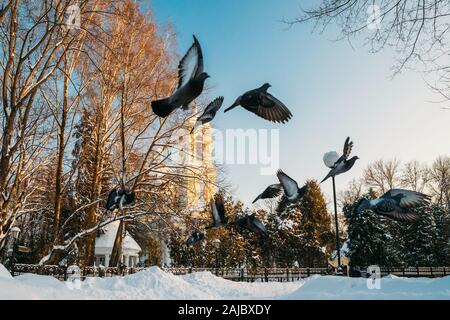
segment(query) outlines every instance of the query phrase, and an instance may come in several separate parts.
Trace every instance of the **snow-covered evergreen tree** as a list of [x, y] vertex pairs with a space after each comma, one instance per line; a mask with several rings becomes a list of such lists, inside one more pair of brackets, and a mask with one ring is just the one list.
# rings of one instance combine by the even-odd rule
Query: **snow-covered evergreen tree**
[[282, 266], [292, 266], [296, 265], [308, 267], [315, 266], [323, 266], [326, 264], [328, 255], [331, 250], [332, 242], [334, 237], [331, 228], [331, 219], [326, 207], [325, 199], [316, 181], [312, 180], [307, 182], [308, 188], [307, 192], [301, 200], [295, 203], [289, 203], [285, 197], [281, 197], [275, 216], [271, 217], [270, 221], [272, 252], [276, 264]]
[[414, 222], [404, 226], [404, 235], [403, 235], [405, 246], [405, 251], [404, 258], [406, 266], [432, 266], [434, 263], [434, 254], [433, 249], [435, 240], [437, 236], [437, 230], [431, 206], [421, 209], [421, 218]]
[[[355, 214], [354, 209], [358, 203], [358, 201], [352, 204], [347, 204], [344, 208], [344, 212], [348, 225], [348, 254], [351, 266], [365, 267], [371, 265], [388, 266], [397, 266], [401, 265], [401, 252], [403, 245], [400, 237], [397, 232], [391, 232], [397, 228], [397, 223], [389, 220], [370, 211], [367, 211], [362, 214]], [[366, 196], [370, 198], [376, 197], [372, 191]]]
[[434, 263], [435, 266], [446, 266], [450, 265], [450, 212], [447, 205], [446, 209], [445, 207], [435, 205], [431, 207], [431, 212], [434, 218], [434, 222], [436, 227], [436, 231], [434, 241], [433, 251]]

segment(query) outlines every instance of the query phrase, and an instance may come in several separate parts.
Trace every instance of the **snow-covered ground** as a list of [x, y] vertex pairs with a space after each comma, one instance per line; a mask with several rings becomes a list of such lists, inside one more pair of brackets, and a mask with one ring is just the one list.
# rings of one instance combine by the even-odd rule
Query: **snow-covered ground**
[[176, 276], [164, 272], [157, 267], [153, 267], [141, 272], [123, 277], [89, 279], [83, 282], [65, 283], [49, 276], [41, 276], [29, 274], [23, 275], [13, 278], [4, 267], [0, 264], [0, 299], [223, 299], [227, 300], [246, 299], [443, 299], [450, 300], [450, 277], [435, 279], [410, 279], [394, 277], [386, 277], [381, 280], [381, 289], [371, 290], [367, 288], [366, 279], [328, 276], [314, 276], [302, 281], [286, 283], [244, 283], [228, 281], [205, 272], [191, 274], [184, 276]]

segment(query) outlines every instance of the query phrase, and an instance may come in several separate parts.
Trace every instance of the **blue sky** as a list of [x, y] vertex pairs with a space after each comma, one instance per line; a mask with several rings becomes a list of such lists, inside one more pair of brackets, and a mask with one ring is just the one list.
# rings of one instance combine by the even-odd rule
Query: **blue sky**
[[[205, 69], [211, 76], [208, 83], [212, 88], [210, 93], [211, 98], [221, 95], [225, 96], [225, 107], [231, 105], [236, 97], [246, 91], [268, 82], [272, 84], [270, 92], [285, 103], [295, 116], [285, 125], [274, 124], [263, 120], [242, 109], [236, 109], [227, 114], [219, 113], [213, 124], [215, 128], [222, 130], [229, 128], [255, 128], [280, 129], [280, 167], [302, 185], [306, 179], [314, 178], [320, 180], [328, 173], [322, 162], [323, 153], [330, 150], [341, 151], [343, 142], [350, 135], [355, 144], [353, 153], [361, 158], [352, 171], [337, 178], [337, 190], [343, 190], [351, 179], [362, 175], [364, 168], [371, 162], [380, 158], [389, 159], [395, 157], [404, 162], [412, 160], [431, 162], [436, 156], [449, 154], [450, 111], [442, 110], [442, 105], [429, 103], [438, 99], [427, 87], [419, 73], [407, 71], [391, 80], [391, 69], [394, 62], [394, 55], [388, 50], [375, 54], [370, 53], [356, 41], [352, 47], [347, 41], [333, 42], [333, 30], [321, 35], [312, 32], [312, 25], [297, 25], [289, 29], [280, 20], [296, 16], [300, 4], [300, 0], [151, 0], [153, 14], [160, 23], [172, 22], [177, 33], [178, 50], [181, 56], [192, 43], [192, 33], [197, 36], [202, 45], [205, 61]], [[249, 205], [255, 196], [269, 184], [276, 182], [276, 177], [260, 175], [260, 167], [256, 165], [229, 165], [227, 171], [230, 183], [235, 187], [234, 195]], [[331, 183], [325, 183], [322, 188], [327, 197], [331, 198]], [[301, 1], [304, 7], [309, 1]]]

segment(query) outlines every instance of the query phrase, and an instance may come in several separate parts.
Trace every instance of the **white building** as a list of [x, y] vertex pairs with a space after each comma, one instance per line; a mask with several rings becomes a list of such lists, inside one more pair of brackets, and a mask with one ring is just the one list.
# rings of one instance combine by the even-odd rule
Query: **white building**
[[[109, 262], [114, 244], [115, 239], [119, 226], [120, 222], [116, 221], [111, 223], [103, 228], [103, 233], [96, 237], [95, 246], [95, 265], [97, 266], [101, 265], [105, 266], [109, 266]], [[123, 240], [122, 245], [122, 261], [126, 266], [131, 267], [135, 267], [139, 261], [139, 253], [142, 251], [141, 248], [135, 240], [131, 236], [128, 232], [127, 232]]]

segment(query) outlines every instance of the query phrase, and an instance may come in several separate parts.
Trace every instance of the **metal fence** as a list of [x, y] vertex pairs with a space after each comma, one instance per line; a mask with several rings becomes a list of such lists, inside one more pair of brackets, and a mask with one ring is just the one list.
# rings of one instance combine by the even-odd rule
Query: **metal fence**
[[[284, 282], [297, 281], [312, 275], [329, 275], [334, 273], [330, 268], [254, 268], [250, 269], [246, 268], [189, 268], [161, 268], [166, 272], [176, 275], [184, 275], [196, 272], [209, 272], [225, 279], [243, 282]], [[66, 280], [70, 278], [77, 278], [84, 280], [89, 277], [107, 277], [122, 276], [135, 273], [143, 270], [146, 268], [130, 268], [126, 267], [122, 268], [112, 267], [70, 267], [51, 265], [44, 266], [25, 264], [15, 264], [11, 273], [15, 276], [27, 273], [52, 276], [60, 280]], [[402, 277], [442, 277], [450, 275], [450, 267], [419, 267], [395, 268], [381, 267], [381, 275], [385, 276], [390, 274]], [[360, 272], [358, 276], [367, 277], [366, 272]]]
[[164, 271], [169, 272], [175, 275], [183, 275], [195, 272], [210, 272], [215, 275], [224, 278], [228, 280], [246, 282], [253, 282], [257, 281], [266, 282], [284, 282], [297, 281], [315, 274], [322, 275], [326, 275], [331, 274], [330, 269], [326, 268], [254, 268], [250, 269], [244, 268], [165, 268]]
[[[326, 268], [255, 268], [251, 269], [243, 268], [183, 268], [161, 268], [166, 272], [176, 275], [184, 275], [196, 272], [209, 272], [225, 279], [234, 281], [249, 282], [261, 281], [262, 282], [272, 282], [270, 281], [282, 282], [297, 281], [315, 274], [324, 275], [330, 274], [330, 269]], [[52, 276], [60, 280], [66, 280], [70, 278], [77, 278], [84, 280], [89, 277], [107, 277], [122, 276], [135, 273], [143, 270], [146, 268], [130, 268], [126, 267], [122, 268], [112, 267], [83, 267], [77, 268], [53, 265], [47, 265], [43, 266], [24, 264], [16, 264], [11, 273], [15, 276], [27, 273]]]
[[26, 264], [15, 264], [11, 274], [14, 276], [29, 273], [41, 275], [47, 275], [52, 276], [60, 280], [64, 281], [70, 278], [77, 278], [84, 280], [88, 277], [106, 277], [123, 276], [144, 270], [146, 268], [136, 268], [98, 267], [81, 267], [77, 268], [54, 265], [43, 265], [45, 266]]
[[442, 277], [450, 275], [450, 267], [416, 267], [396, 268], [392, 268], [382, 267], [380, 271], [382, 276], [393, 275], [403, 277], [427, 277], [431, 278], [438, 277]]

